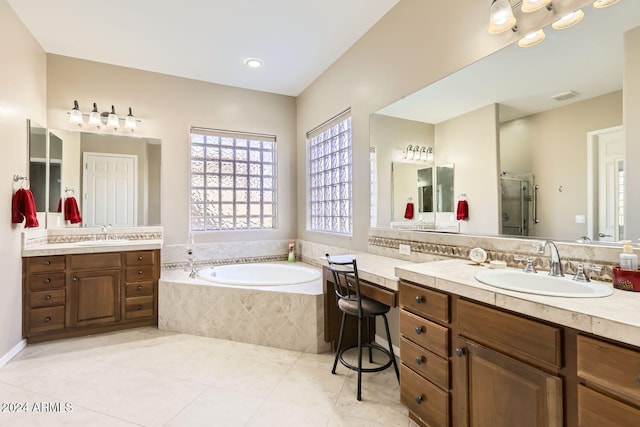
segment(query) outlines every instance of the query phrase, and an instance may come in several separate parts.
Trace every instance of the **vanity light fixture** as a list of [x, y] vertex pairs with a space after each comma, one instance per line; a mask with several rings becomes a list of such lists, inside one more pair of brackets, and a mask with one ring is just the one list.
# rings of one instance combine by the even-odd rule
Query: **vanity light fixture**
[[253, 57], [249, 57], [251, 58], [245, 58], [244, 63], [247, 68], [256, 69], [262, 68], [264, 64], [263, 60]]
[[582, 20], [584, 16], [584, 12], [580, 9], [564, 16], [558, 20], [551, 24], [554, 29], [565, 29], [577, 24]]
[[521, 10], [526, 13], [534, 12], [541, 9], [545, 7], [550, 10], [552, 0], [523, 0], [522, 3]]
[[493, 34], [498, 34], [510, 30], [516, 31], [516, 19], [513, 13], [510, 1], [508, 0], [493, 0], [490, 8], [488, 33]]
[[521, 47], [531, 47], [536, 45], [540, 43], [544, 40], [546, 36], [542, 28], [538, 30], [530, 33], [518, 41], [518, 45]]
[[431, 147], [417, 145], [413, 145], [409, 144], [405, 149], [403, 158], [409, 160], [418, 160], [433, 161], [433, 148]]
[[598, 8], [605, 8], [613, 5], [619, 2], [619, 0], [597, 0], [593, 2], [593, 7]]
[[113, 127], [115, 129], [119, 127], [119, 119], [115, 111], [114, 105], [112, 105], [111, 112], [108, 114], [107, 119], [107, 123], [106, 121], [107, 126]]
[[73, 108], [69, 114], [69, 122], [75, 124], [81, 125], [83, 122], [83, 118], [82, 113], [79, 109], [79, 105], [77, 100], [74, 100], [74, 106]]
[[101, 126], [101, 121], [100, 114], [98, 111], [96, 103], [93, 103], [93, 110], [90, 112], [89, 117], [89, 123], [97, 127]]
[[129, 114], [126, 116], [125, 121], [125, 128], [130, 129], [133, 131], [137, 128], [136, 120], [132, 113], [132, 109], [133, 108], [129, 107]]
[[434, 158], [433, 153], [433, 148], [424, 146], [420, 151], [420, 157], [422, 160], [422, 153], [425, 153], [425, 160], [428, 161], [433, 161]]

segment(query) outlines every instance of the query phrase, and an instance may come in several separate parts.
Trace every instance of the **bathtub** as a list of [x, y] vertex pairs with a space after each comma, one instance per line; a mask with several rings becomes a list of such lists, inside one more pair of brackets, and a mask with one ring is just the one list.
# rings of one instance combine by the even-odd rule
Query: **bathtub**
[[319, 353], [329, 350], [329, 344], [324, 342], [323, 288], [320, 269], [301, 263], [276, 262], [272, 263], [236, 264], [202, 268], [197, 278], [190, 278], [188, 272], [181, 270], [163, 270], [159, 281], [158, 300], [158, 329], [300, 351]]

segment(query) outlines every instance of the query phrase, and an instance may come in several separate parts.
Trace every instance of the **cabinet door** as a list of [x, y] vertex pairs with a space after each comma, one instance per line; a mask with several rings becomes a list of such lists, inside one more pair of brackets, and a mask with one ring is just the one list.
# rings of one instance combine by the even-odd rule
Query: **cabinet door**
[[494, 427], [554, 427], [563, 425], [563, 400], [562, 379], [464, 338], [458, 338], [454, 359], [454, 389], [457, 388], [456, 405], [456, 414], [461, 418], [456, 425], [479, 427], [489, 426]]
[[70, 273], [69, 285], [70, 293], [69, 301], [70, 305], [69, 316], [69, 326], [76, 327], [116, 322], [120, 320], [120, 270], [104, 270], [102, 271], [83, 271]]

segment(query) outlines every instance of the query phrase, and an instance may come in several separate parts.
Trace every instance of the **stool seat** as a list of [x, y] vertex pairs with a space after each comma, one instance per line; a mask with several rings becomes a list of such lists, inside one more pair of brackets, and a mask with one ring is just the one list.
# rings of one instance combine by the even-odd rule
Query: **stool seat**
[[[399, 382], [399, 372], [390, 334], [386, 315], [390, 310], [389, 306], [371, 298], [361, 295], [357, 264], [355, 258], [345, 262], [333, 261], [327, 253], [326, 258], [334, 279], [333, 283], [338, 307], [342, 312], [342, 318], [336, 354], [331, 374], [335, 374], [338, 362], [344, 366], [358, 373], [357, 399], [361, 401], [362, 373], [378, 372], [393, 366]], [[388, 345], [387, 349], [368, 339], [363, 342], [362, 331], [362, 321], [365, 320], [369, 331], [370, 321], [380, 315], [384, 322]], [[342, 345], [346, 315], [357, 317], [357, 344], [342, 349]], [[376, 367], [362, 367], [362, 352], [362, 348], [368, 348], [369, 362], [373, 364], [373, 351], [379, 352], [385, 356], [385, 362]], [[357, 365], [347, 362], [344, 357], [345, 351], [358, 347]]]

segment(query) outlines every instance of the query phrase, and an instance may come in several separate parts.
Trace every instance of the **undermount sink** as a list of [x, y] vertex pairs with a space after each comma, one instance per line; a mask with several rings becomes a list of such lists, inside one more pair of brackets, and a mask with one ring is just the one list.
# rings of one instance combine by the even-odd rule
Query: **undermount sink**
[[613, 287], [605, 283], [596, 281], [586, 282], [580, 282], [572, 280], [571, 276], [561, 277], [550, 276], [546, 273], [526, 273], [520, 270], [502, 269], [490, 269], [481, 271], [475, 275], [476, 280], [488, 285], [508, 290], [540, 295], [577, 298], [601, 297], [610, 296], [613, 292]]
[[107, 240], [94, 240], [80, 241], [75, 243], [76, 245], [81, 246], [114, 246], [119, 245], [126, 244], [130, 241], [127, 239], [109, 239]]

